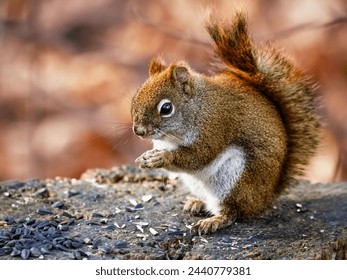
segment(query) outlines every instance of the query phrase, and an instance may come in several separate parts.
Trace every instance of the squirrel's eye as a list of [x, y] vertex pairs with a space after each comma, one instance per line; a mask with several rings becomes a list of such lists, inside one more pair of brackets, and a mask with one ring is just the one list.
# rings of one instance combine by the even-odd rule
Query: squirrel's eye
[[163, 117], [169, 117], [173, 115], [174, 111], [174, 106], [171, 101], [167, 99], [162, 99], [164, 100], [161, 100], [157, 107], [159, 114]]
[[172, 111], [173, 108], [171, 103], [165, 103], [161, 106], [160, 113], [162, 115], [169, 115]]

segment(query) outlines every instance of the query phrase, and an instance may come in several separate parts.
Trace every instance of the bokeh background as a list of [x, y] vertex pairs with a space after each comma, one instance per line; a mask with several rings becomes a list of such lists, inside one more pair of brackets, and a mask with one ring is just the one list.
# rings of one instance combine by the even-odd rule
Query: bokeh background
[[151, 146], [145, 141], [141, 141], [131, 134], [130, 102], [132, 96], [147, 77], [148, 65], [152, 57], [161, 54], [167, 61], [181, 59], [187, 60], [195, 70], [208, 74], [212, 60], [211, 41], [204, 29], [204, 17], [206, 9], [212, 7], [221, 18], [231, 17], [236, 9], [247, 10], [253, 41], [270, 41], [290, 54], [295, 62], [308, 72], [318, 84], [317, 94], [322, 97], [324, 120], [323, 141], [319, 151], [308, 171], [307, 177], [315, 182], [339, 181], [347, 178], [347, 0], [306, 0], [278, 1], [268, 0], [246, 1], [216, 0], [212, 1], [182, 0], [173, 1], [155, 0], [140, 1], [102, 0], [0, 0], [0, 180], [15, 179], [43, 178], [59, 176], [77, 177], [88, 168], [108, 168], [114, 165], [132, 163], [137, 156]]

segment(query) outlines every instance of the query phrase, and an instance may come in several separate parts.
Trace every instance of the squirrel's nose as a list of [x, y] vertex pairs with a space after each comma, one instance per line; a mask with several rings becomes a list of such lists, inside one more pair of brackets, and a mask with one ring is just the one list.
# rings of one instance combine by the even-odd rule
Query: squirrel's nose
[[142, 126], [136, 125], [134, 125], [133, 128], [134, 133], [138, 136], [141, 136], [142, 137], [146, 135], [147, 133], [146, 128]]

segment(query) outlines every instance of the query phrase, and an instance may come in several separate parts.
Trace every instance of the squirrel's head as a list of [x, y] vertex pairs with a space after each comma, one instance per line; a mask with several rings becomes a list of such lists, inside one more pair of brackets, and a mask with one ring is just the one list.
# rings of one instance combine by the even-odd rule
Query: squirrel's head
[[159, 57], [151, 61], [149, 69], [149, 78], [137, 92], [132, 101], [131, 111], [133, 123], [133, 130], [136, 135], [145, 138], [149, 138], [153, 140], [160, 140], [177, 144], [183, 144], [185, 138], [188, 130], [184, 128], [189, 118], [187, 114], [192, 98], [194, 88], [193, 81], [199, 76], [193, 72], [185, 62], [179, 62], [166, 67], [164, 62]]

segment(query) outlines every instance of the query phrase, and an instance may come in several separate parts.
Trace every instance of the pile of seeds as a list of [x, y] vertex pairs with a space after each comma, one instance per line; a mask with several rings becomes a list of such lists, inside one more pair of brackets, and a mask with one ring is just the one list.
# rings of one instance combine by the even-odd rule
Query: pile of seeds
[[[16, 220], [11, 217], [7, 217], [1, 220], [7, 224], [6, 229], [0, 229], [0, 256], [6, 255], [17, 256], [27, 260], [29, 257], [38, 258], [44, 258], [44, 255], [49, 254], [53, 250], [69, 251], [69, 249], [79, 249], [84, 245], [85, 241], [78, 237], [71, 237], [63, 233], [69, 230], [69, 226], [73, 224], [75, 220], [74, 218], [70, 218], [67, 222], [62, 223], [59, 217], [51, 221], [46, 219], [39, 219], [23, 218]], [[78, 254], [82, 257], [87, 255], [85, 252], [78, 250]]]

